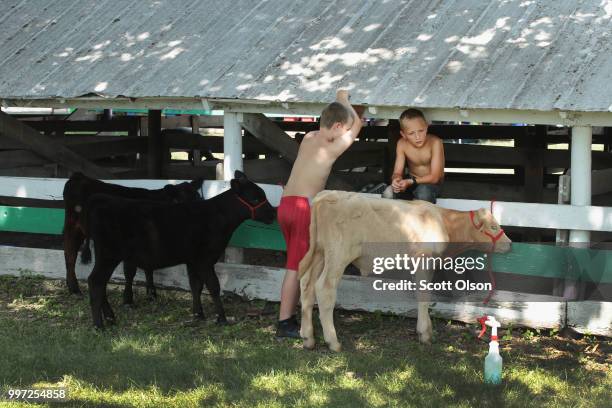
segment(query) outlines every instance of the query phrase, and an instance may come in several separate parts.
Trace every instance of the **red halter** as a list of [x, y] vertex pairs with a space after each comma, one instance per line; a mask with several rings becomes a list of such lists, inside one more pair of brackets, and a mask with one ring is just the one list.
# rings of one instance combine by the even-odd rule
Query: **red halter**
[[[500, 230], [495, 236], [487, 231], [481, 231], [490, 238], [492, 242], [493, 246], [494, 249], [495, 246], [497, 241], [503, 236], [504, 232], [504, 231], [501, 227]], [[477, 225], [474, 220], [474, 211], [470, 209], [470, 218], [473, 225], [477, 230], [481, 229], [483, 225], [483, 222]], [[491, 203], [491, 208], [493, 204], [493, 200]]]
[[254, 206], [249, 203], [238, 195], [236, 195], [239, 201], [245, 205], [250, 211], [251, 215], [251, 219], [255, 219], [255, 211], [260, 207], [269, 202], [268, 201], [267, 199], [265, 199], [260, 203]]
[[[483, 302], [484, 304], [488, 303], [496, 287], [496, 282], [491, 270], [492, 261], [493, 260], [489, 259], [488, 266], [488, 272], [492, 285], [492, 287], [487, 296]], [[494, 251], [497, 241], [504, 235], [504, 231], [501, 227], [500, 230], [495, 236], [487, 231], [481, 231], [491, 239], [492, 243], [492, 252]], [[481, 222], [478, 226], [474, 220], [474, 211], [470, 209], [470, 218], [473, 225], [477, 230], [481, 229], [484, 223], [485, 222]], [[494, 200], [491, 200], [491, 213], [493, 213], [493, 206]]]

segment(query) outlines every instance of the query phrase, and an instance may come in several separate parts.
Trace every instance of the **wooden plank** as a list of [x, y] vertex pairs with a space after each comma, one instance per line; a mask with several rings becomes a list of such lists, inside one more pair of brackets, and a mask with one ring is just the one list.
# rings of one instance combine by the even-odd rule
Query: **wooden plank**
[[[442, 186], [441, 193], [444, 198], [465, 199], [477, 200], [483, 197], [489, 197], [496, 200], [505, 201], [520, 202], [525, 201], [526, 192], [524, 186], [511, 185], [496, 183], [461, 181], [457, 181], [446, 179]], [[550, 203], [556, 202], [556, 193], [554, 189], [543, 189], [542, 194], [541, 202]]]
[[73, 171], [80, 171], [92, 177], [101, 178], [113, 178], [112, 174], [106, 170], [90, 162], [59, 143], [55, 142], [7, 114], [0, 112], [0, 136], [2, 136], [17, 140], [27, 146], [41, 156], [55, 163], [57, 163]]
[[[482, 315], [493, 315], [505, 325], [524, 326], [536, 328], [560, 328], [565, 321], [565, 302], [552, 301], [538, 302], [523, 302], [521, 294], [497, 293], [487, 306], [480, 304], [458, 302], [452, 303], [437, 301], [431, 305], [431, 314], [441, 318], [473, 323]], [[379, 311], [416, 317], [417, 305], [414, 299], [407, 298], [404, 293], [388, 293], [383, 297], [372, 290], [372, 277], [344, 276], [339, 284], [337, 302], [337, 307], [345, 310]], [[275, 301], [279, 301], [280, 287], [285, 270], [281, 268], [248, 265], [217, 263], [215, 268], [219, 277], [222, 290], [239, 294], [247, 297]], [[64, 260], [62, 251], [56, 250], [8, 247], [0, 247], [0, 258], [7, 261], [0, 264], [0, 274], [19, 276], [24, 269], [51, 279], [64, 279]], [[155, 271], [155, 281], [158, 286], [189, 290], [186, 268], [182, 265]], [[77, 278], [85, 280], [91, 270], [91, 265], [76, 264]], [[120, 265], [113, 279], [120, 282], [123, 278], [122, 269]], [[496, 301], [497, 296], [515, 299], [507, 302]], [[144, 280], [142, 274], [138, 273], [135, 280], [140, 282]]]
[[119, 137], [118, 139], [110, 140], [103, 140], [86, 143], [78, 143], [70, 144], [69, 148], [78, 154], [89, 159], [94, 159], [105, 158], [113, 156], [127, 156], [134, 155], [137, 153], [142, 153], [147, 151], [147, 139], [140, 137]]
[[581, 302], [568, 302], [567, 307], [567, 326], [581, 333], [605, 336], [612, 336], [612, 302], [583, 301]]
[[0, 151], [0, 169], [8, 169], [17, 167], [32, 166], [40, 166], [51, 163], [50, 161], [28, 150], [8, 150], [4, 151]]
[[16, 140], [8, 138], [0, 137], [0, 150], [6, 149], [10, 150], [27, 149], [27, 146], [20, 142]]
[[591, 181], [592, 183], [591, 192], [593, 196], [608, 193], [612, 191], [612, 168], [607, 169], [593, 170], [591, 176]]
[[[198, 134], [178, 133], [166, 132], [164, 135], [164, 146], [170, 148], [190, 150], [192, 149], [209, 150], [214, 153], [223, 153], [223, 138], [215, 136], [202, 136]], [[256, 154], [277, 155], [279, 154], [267, 147], [260, 142], [253, 138], [243, 137], [243, 154]]]
[[350, 148], [337, 159], [332, 168], [333, 170], [350, 169], [365, 166], [381, 166], [384, 159], [384, 154], [382, 149], [377, 151], [350, 151]]
[[78, 120], [74, 121], [66, 120], [29, 121], [25, 119], [20, 120], [22, 121], [32, 128], [42, 132], [46, 130], [56, 131], [60, 129], [65, 132], [66, 131], [127, 131], [132, 128], [137, 126], [138, 117], [118, 117], [111, 120], [86, 121]]
[[243, 114], [240, 123], [246, 129], [269, 148], [278, 152], [288, 161], [292, 163], [297, 157], [298, 149], [298, 144], [292, 139], [273, 122], [262, 114]]
[[[263, 114], [244, 113], [239, 116], [240, 124], [269, 148], [280, 153], [285, 160], [292, 164], [297, 157], [298, 149], [298, 144], [292, 139], [272, 121]], [[353, 186], [336, 177], [331, 173], [328, 179], [328, 183], [333, 183], [336, 189], [341, 189], [352, 190]]]
[[[496, 201], [494, 205], [494, 214], [501, 224], [508, 226], [559, 229], [572, 229], [598, 231], [612, 231], [612, 208], [597, 206], [579, 206], [532, 203], [519, 203], [500, 201]], [[8, 196], [45, 199], [62, 199], [62, 192], [66, 179], [55, 179], [16, 177], [0, 177], [0, 196]], [[440, 198], [437, 204], [443, 207], [460, 210], [472, 210], [480, 208], [490, 208], [490, 201]], [[160, 188], [169, 183], [179, 183], [183, 180], [108, 180], [114, 183], [127, 186], [147, 188]], [[282, 190], [281, 186], [262, 184], [272, 205], [278, 206]], [[205, 193], [215, 195], [227, 188], [227, 183], [211, 180], [207, 180], [204, 187]]]
[[0, 177], [12, 176], [13, 177], [32, 177], [41, 178], [54, 177], [58, 176], [57, 171], [57, 165], [47, 165], [43, 166], [18, 167], [7, 169], [0, 169]]

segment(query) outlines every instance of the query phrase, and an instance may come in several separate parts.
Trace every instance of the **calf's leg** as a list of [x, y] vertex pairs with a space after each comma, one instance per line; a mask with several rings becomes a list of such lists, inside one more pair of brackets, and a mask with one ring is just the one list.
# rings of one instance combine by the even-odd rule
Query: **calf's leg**
[[88, 278], [88, 283], [93, 322], [96, 328], [100, 329], [104, 328], [103, 317], [107, 319], [112, 323], [115, 317], [106, 296], [106, 285], [115, 268], [119, 262], [113, 261], [103, 261], [96, 255], [96, 261], [92, 271]]
[[201, 294], [203, 287], [203, 283], [200, 275], [196, 266], [187, 264], [187, 267], [190, 287], [192, 295], [192, 313], [194, 318], [203, 320], [205, 317], [202, 306], [201, 301]]
[[84, 235], [78, 226], [74, 216], [67, 214], [65, 219], [63, 237], [64, 256], [66, 268], [66, 283], [70, 293], [80, 295], [81, 293], [76, 276], [75, 267], [79, 249], [85, 239]]
[[147, 297], [149, 300], [153, 300], [157, 298], [155, 284], [154, 286], [153, 273], [154, 271], [150, 269], [146, 269], [145, 271], [146, 281], [146, 291]]
[[133, 297], [133, 282], [137, 269], [138, 268], [134, 265], [124, 261], [123, 270], [124, 268], [125, 285], [123, 293], [123, 304], [126, 305], [130, 305], [130, 306], [134, 304]]
[[341, 346], [338, 341], [333, 321], [333, 312], [336, 302], [337, 286], [342, 276], [344, 269], [348, 264], [348, 262], [342, 262], [337, 258], [326, 254], [325, 259], [325, 265], [321, 275], [315, 284], [316, 296], [319, 308], [319, 314], [325, 340], [330, 350], [336, 352], [341, 351]]
[[319, 251], [312, 255], [314, 258], [309, 269], [305, 271], [300, 281], [301, 297], [300, 297], [302, 312], [300, 335], [304, 339], [303, 346], [307, 349], [313, 349], [315, 345], [314, 333], [312, 317], [315, 300], [315, 282], [321, 273], [323, 265], [323, 256]]
[[214, 265], [209, 265], [202, 270], [204, 274], [203, 279], [208, 290], [214, 302], [217, 314], [217, 323], [226, 325], [227, 321], [222, 303], [220, 296], [220, 286], [218, 278], [214, 269]]
[[[417, 326], [417, 333], [419, 337], [419, 341], [424, 344], [430, 344], [432, 339], [432, 323], [429, 314], [430, 293], [423, 291], [418, 291], [417, 294], [418, 307]], [[422, 269], [416, 271], [417, 288], [419, 280], [426, 280], [427, 282], [431, 281], [433, 272]]]

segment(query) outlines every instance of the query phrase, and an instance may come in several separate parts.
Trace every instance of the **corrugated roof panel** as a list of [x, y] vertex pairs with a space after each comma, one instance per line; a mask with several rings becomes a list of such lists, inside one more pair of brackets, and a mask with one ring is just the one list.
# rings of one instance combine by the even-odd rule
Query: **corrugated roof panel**
[[547, 110], [606, 111], [612, 110], [612, 0], [555, 1], [509, 0], [482, 1], [476, 0], [423, 1], [419, 0], [320, 1], [245, 0], [229, 1], [167, 0], [145, 1], [60, 0], [49, 2], [3, 0], [0, 29], [0, 97], [8, 98], [76, 97], [91, 94], [137, 97], [202, 97], [314, 102], [328, 102], [338, 86], [353, 86], [354, 101], [373, 105]]

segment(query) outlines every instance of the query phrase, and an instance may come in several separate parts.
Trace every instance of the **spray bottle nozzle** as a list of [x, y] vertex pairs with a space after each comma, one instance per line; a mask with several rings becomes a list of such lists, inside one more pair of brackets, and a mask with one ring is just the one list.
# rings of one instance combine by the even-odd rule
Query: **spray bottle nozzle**
[[481, 326], [481, 331], [479, 332], [478, 339], [482, 338], [486, 331], [486, 326], [490, 326], [492, 329], [491, 341], [498, 341], [497, 332], [497, 328], [502, 325], [496, 320], [494, 316], [486, 316], [486, 315], [477, 319]]

